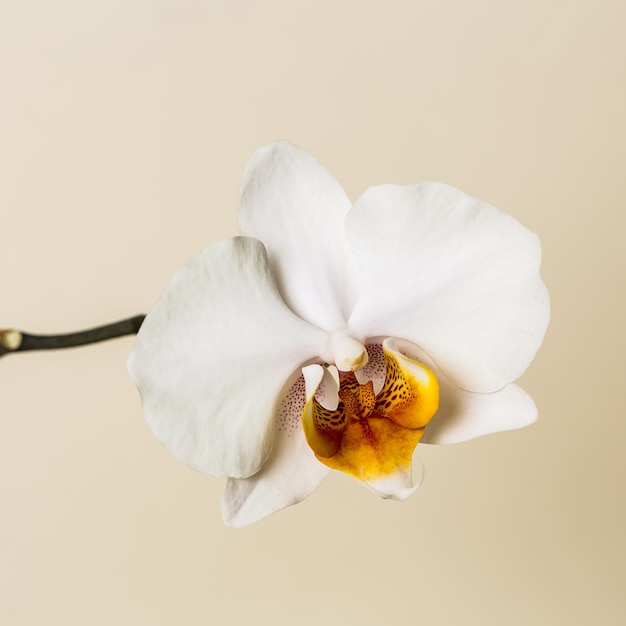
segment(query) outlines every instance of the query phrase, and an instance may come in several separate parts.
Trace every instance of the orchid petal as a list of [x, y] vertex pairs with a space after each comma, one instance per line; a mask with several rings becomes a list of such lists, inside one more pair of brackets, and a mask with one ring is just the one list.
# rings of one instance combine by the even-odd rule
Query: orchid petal
[[438, 410], [427, 426], [421, 441], [430, 444], [448, 444], [460, 442], [493, 433], [522, 428], [533, 423], [537, 417], [537, 408], [532, 399], [527, 393], [515, 384], [510, 384], [498, 391], [488, 394], [465, 391], [456, 386], [423, 351], [407, 342], [398, 341], [398, 347], [404, 353], [428, 366], [433, 371], [439, 382], [440, 393]]
[[278, 412], [278, 426], [275, 444], [270, 457], [257, 474], [248, 478], [238, 479], [228, 479], [222, 496], [222, 511], [225, 523], [233, 527], [242, 527], [256, 522], [281, 509], [296, 503], [308, 496], [321, 482], [330, 470], [318, 461], [306, 442], [300, 422], [305, 396], [305, 380], [300, 376], [280, 405]]
[[128, 362], [129, 371], [142, 396], [145, 416], [157, 437], [179, 458], [194, 468], [209, 474], [245, 477], [257, 472], [269, 455], [274, 437], [274, 416], [277, 399], [285, 382], [302, 364], [324, 350], [328, 342], [328, 335], [295, 316], [282, 301], [272, 277], [263, 245], [257, 240], [241, 237], [212, 244], [194, 257], [179, 271], [143, 323]]
[[360, 271], [360, 295], [349, 322], [350, 329], [361, 337], [388, 336], [402, 337], [422, 347], [455, 384], [465, 389], [480, 392], [496, 391], [520, 376], [532, 360], [541, 342], [549, 320], [549, 301], [547, 291], [539, 275], [540, 245], [537, 237], [508, 215], [449, 186], [436, 183], [424, 183], [412, 186], [385, 185], [371, 188], [357, 201], [345, 220], [348, 237]]
[[535, 403], [525, 391], [515, 384], [510, 384], [498, 391], [486, 394], [464, 391], [440, 377], [441, 398], [438, 412], [426, 428], [421, 443], [438, 444], [447, 444], [456, 443], [493, 433], [523, 428], [536, 421], [538, 412]]
[[288, 306], [300, 317], [323, 329], [330, 331], [344, 327], [355, 300], [356, 272], [345, 234], [344, 219], [352, 204], [338, 182], [307, 152], [287, 142], [279, 142], [261, 148], [254, 152], [244, 172], [238, 217], [240, 233], [260, 239], [266, 246], [271, 268], [281, 294]]

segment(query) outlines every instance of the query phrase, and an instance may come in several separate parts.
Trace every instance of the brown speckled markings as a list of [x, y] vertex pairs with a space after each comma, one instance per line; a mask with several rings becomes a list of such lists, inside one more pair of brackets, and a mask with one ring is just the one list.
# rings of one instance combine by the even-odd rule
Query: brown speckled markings
[[340, 402], [338, 409], [333, 411], [325, 408], [316, 401], [314, 401], [313, 408], [314, 421], [317, 429], [321, 431], [342, 431], [344, 428], [347, 421], [347, 415]]
[[367, 345], [370, 361], [362, 373], [369, 380], [361, 385], [353, 372], [340, 372], [339, 403], [335, 411], [326, 410], [314, 399], [311, 409], [316, 436], [306, 436], [319, 461], [330, 467], [347, 473], [361, 480], [373, 480], [399, 473], [406, 473], [410, 469], [413, 450], [421, 438], [425, 425], [432, 415], [426, 415], [428, 404], [422, 402], [434, 394], [438, 397], [437, 379], [432, 378], [434, 388], [424, 385], [415, 378], [410, 369], [418, 363], [404, 362], [401, 356], [397, 357], [379, 344]]
[[400, 370], [398, 363], [393, 359], [385, 354], [386, 374], [385, 382], [382, 389], [377, 397], [376, 410], [384, 416], [394, 421], [394, 415], [405, 411], [407, 406], [409, 406], [417, 400], [416, 395], [412, 387], [406, 383], [405, 377]]
[[[361, 385], [354, 372], [339, 372], [338, 404], [335, 410], [328, 409], [322, 403], [330, 400], [320, 385], [306, 409], [306, 387], [303, 375], [298, 377], [286, 396], [280, 402], [277, 415], [277, 429], [291, 437], [298, 428], [303, 428], [308, 442], [319, 461], [332, 468], [345, 472], [362, 480], [371, 480], [409, 470], [413, 451], [422, 436], [424, 427], [434, 412], [430, 413], [429, 406], [433, 404], [433, 392], [438, 399], [438, 384], [431, 372], [434, 390], [416, 379], [411, 368], [420, 366], [414, 361], [405, 361], [401, 355], [396, 356], [380, 344], [368, 344], [369, 363], [358, 373], [368, 380]], [[308, 415], [303, 425], [303, 414]]]

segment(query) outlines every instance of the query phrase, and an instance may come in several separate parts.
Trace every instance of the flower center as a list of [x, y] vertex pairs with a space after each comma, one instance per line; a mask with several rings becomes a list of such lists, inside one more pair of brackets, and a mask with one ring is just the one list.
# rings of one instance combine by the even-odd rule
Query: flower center
[[[388, 339], [381, 345], [368, 346], [372, 372], [378, 360], [384, 368], [384, 381], [377, 394], [372, 378], [361, 385], [353, 369], [343, 370], [338, 362], [338, 402], [335, 409], [325, 408], [316, 398], [316, 392], [326, 376], [336, 380], [330, 368], [305, 372], [307, 400], [303, 411], [302, 422], [307, 441], [319, 461], [334, 469], [345, 472], [365, 481], [373, 480], [410, 469], [413, 450], [419, 441], [426, 425], [437, 411], [439, 400], [439, 386], [436, 378], [429, 368], [401, 353], [392, 339]], [[320, 368], [323, 366], [313, 365], [308, 368]], [[359, 375], [361, 381], [365, 378]]]
[[350, 336], [343, 333], [334, 333], [331, 339], [331, 347], [334, 357], [334, 361], [339, 371], [346, 372], [354, 372], [359, 370], [367, 364], [369, 358], [367, 350], [362, 343]]

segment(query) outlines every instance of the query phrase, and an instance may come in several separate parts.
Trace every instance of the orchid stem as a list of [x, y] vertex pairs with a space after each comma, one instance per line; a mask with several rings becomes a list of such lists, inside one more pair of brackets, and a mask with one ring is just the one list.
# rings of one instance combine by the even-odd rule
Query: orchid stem
[[128, 335], [137, 334], [146, 316], [142, 314], [110, 324], [78, 332], [59, 335], [34, 335], [25, 333], [21, 331], [12, 329], [6, 330], [0, 330], [0, 357], [6, 354], [34, 350], [47, 350], [69, 348], [95, 343]]

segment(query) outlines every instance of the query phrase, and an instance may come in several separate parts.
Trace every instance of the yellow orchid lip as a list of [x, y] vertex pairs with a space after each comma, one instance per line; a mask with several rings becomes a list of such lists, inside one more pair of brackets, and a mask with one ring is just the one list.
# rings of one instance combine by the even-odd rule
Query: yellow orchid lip
[[[413, 452], [421, 437], [427, 424], [437, 411], [439, 403], [439, 384], [433, 372], [426, 366], [400, 352], [394, 340], [386, 339], [382, 345], [385, 373], [384, 381], [379, 392], [375, 393], [372, 379], [360, 384], [353, 371], [339, 373], [339, 401], [335, 410], [325, 408], [315, 397], [315, 388], [307, 390], [307, 399], [302, 416], [302, 424], [307, 441], [319, 461], [331, 468], [344, 472], [366, 482], [410, 471]], [[321, 383], [325, 372], [317, 371], [317, 386]]]

